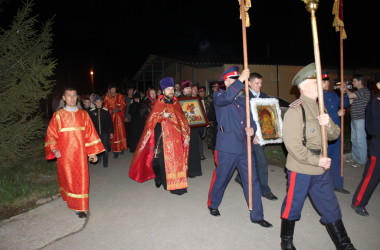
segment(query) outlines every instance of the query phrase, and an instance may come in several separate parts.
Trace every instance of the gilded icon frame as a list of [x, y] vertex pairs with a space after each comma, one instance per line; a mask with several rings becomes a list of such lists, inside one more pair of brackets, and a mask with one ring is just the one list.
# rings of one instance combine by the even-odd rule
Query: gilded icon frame
[[283, 122], [281, 116], [281, 111], [278, 100], [275, 98], [253, 98], [250, 100], [251, 110], [252, 116], [254, 121], [256, 122], [257, 128], [256, 134], [259, 140], [260, 145], [271, 144], [282, 143], [282, 132]]
[[205, 109], [205, 108], [200, 97], [179, 97], [178, 100], [181, 107], [189, 124], [190, 127], [202, 127], [207, 126], [209, 125], [209, 121], [206, 114]]

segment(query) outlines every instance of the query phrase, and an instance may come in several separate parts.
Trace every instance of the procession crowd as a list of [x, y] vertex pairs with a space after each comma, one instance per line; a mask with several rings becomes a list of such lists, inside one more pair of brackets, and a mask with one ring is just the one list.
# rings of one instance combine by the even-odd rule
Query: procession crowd
[[[222, 72], [220, 81], [216, 81], [207, 86], [200, 86], [186, 79], [176, 84], [171, 76], [160, 79], [160, 89], [149, 88], [145, 93], [129, 87], [125, 95], [118, 93], [116, 85], [110, 84], [105, 95], [93, 94], [79, 98], [77, 91], [71, 87], [65, 90], [60, 102], [56, 102], [55, 112], [48, 127], [45, 141], [46, 159], [57, 159], [58, 180], [62, 199], [81, 218], [86, 218], [88, 209], [89, 185], [88, 164], [101, 164], [108, 168], [108, 152], [112, 151], [113, 158], [117, 158], [127, 150], [134, 154], [129, 171], [129, 177], [138, 182], [144, 182], [153, 179], [156, 189], [161, 187], [175, 195], [187, 194], [188, 183], [187, 179], [202, 176], [202, 160], [206, 159], [202, 141], [207, 140], [207, 148], [214, 152], [215, 169], [210, 184], [207, 206], [212, 216], [220, 216], [219, 206], [228, 183], [237, 169], [236, 181], [241, 185], [247, 202], [253, 206], [249, 213], [250, 221], [265, 228], [272, 227], [271, 223], [264, 219], [264, 211], [261, 199], [278, 200], [269, 187], [268, 162], [264, 151], [265, 143], [257, 133], [259, 127], [263, 126], [262, 119], [246, 121], [246, 98], [252, 100], [272, 98], [261, 91], [264, 78], [257, 72], [251, 73], [248, 68], [240, 72], [238, 66], [233, 66]], [[366, 86], [362, 75], [353, 75], [354, 92], [341, 82], [339, 89], [344, 96], [344, 106], [341, 105], [340, 94], [331, 90], [328, 74], [322, 75], [326, 113], [319, 113], [315, 64], [309, 64], [297, 73], [291, 84], [299, 89], [300, 98], [291, 104], [283, 119], [282, 139], [288, 152], [286, 166], [288, 181], [281, 211], [281, 249], [294, 249], [293, 236], [296, 221], [300, 219], [305, 198], [310, 197], [337, 249], [355, 249], [346, 232], [335, 192], [350, 194], [344, 187], [344, 177], [340, 175], [341, 157], [340, 119], [345, 115], [345, 109], [350, 107], [352, 149], [350, 162], [352, 167], [364, 167], [363, 178], [353, 196], [352, 207], [358, 215], [368, 216], [366, 206], [380, 179], [380, 168], [377, 159], [379, 155], [380, 126], [376, 125], [380, 115], [379, 108], [380, 98], [378, 94], [371, 99], [371, 92]], [[325, 127], [329, 142], [327, 156], [322, 153], [321, 125]], [[271, 121], [269, 131], [274, 134], [281, 127]], [[380, 75], [376, 76], [375, 84], [380, 90]], [[244, 90], [244, 81], [248, 81], [249, 89], [248, 94]], [[251, 153], [247, 151], [247, 141], [252, 143]], [[248, 176], [248, 165], [252, 165], [252, 176]], [[367, 134], [370, 141], [367, 151]]]

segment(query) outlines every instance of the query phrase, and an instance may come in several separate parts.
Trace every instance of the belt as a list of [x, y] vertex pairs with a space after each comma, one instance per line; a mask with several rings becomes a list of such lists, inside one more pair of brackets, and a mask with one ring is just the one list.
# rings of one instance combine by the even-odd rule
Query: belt
[[307, 149], [314, 155], [320, 155], [321, 154], [321, 150], [319, 149]]

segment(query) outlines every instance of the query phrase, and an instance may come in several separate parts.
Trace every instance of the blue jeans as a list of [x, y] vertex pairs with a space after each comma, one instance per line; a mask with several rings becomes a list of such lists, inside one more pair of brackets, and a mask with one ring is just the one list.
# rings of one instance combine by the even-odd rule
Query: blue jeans
[[351, 141], [352, 145], [351, 156], [352, 160], [360, 164], [365, 165], [367, 161], [367, 144], [365, 126], [365, 120], [363, 119], [359, 119], [357, 120], [351, 120]]

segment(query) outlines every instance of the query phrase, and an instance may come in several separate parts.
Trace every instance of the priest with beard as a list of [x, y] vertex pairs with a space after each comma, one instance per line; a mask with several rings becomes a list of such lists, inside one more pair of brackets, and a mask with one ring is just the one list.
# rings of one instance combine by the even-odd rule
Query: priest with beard
[[188, 183], [187, 182], [188, 158], [189, 152], [190, 130], [187, 120], [177, 99], [174, 95], [174, 81], [172, 77], [165, 77], [159, 83], [164, 94], [159, 96], [152, 109], [147, 119], [145, 127], [133, 157], [129, 173], [129, 177], [138, 182], [144, 182], [151, 179], [155, 179], [155, 184], [158, 189], [162, 185], [165, 190], [169, 190], [173, 194], [181, 195], [187, 192]]

